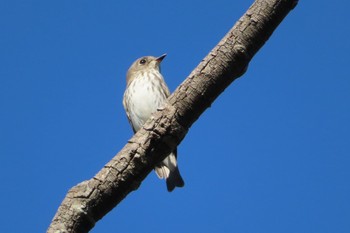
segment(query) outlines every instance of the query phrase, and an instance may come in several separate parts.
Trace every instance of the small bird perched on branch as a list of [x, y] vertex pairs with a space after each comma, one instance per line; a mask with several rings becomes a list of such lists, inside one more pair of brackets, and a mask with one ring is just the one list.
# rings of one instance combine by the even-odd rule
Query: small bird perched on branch
[[[132, 64], [127, 73], [127, 86], [124, 94], [123, 103], [128, 119], [135, 134], [151, 116], [165, 101], [170, 94], [170, 92], [160, 72], [160, 64], [167, 54], [165, 54], [159, 57], [147, 56], [139, 58]], [[177, 164], [177, 151], [176, 149], [171, 153], [161, 162], [154, 167], [155, 171], [160, 179], [166, 179], [167, 188], [170, 193], [176, 187], [184, 187], [184, 182], [180, 174]]]

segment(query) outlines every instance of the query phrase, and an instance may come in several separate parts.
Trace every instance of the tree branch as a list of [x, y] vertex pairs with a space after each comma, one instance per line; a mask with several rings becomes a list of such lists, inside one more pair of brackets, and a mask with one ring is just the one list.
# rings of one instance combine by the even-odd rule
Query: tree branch
[[99, 220], [111, 210], [131, 192], [137, 189], [143, 180], [152, 170], [155, 164], [165, 158], [182, 140], [191, 126], [197, 119], [225, 89], [228, 85], [243, 74], [252, 58], [268, 39], [279, 24], [284, 18], [297, 4], [298, 0], [257, 0], [219, 43], [203, 60], [189, 76], [175, 91], [169, 98], [167, 104], [156, 112], [151, 119], [146, 122], [145, 126], [134, 135], [120, 152], [97, 173], [92, 179], [85, 181], [70, 189], [49, 226], [48, 232], [88, 232], [95, 224]]

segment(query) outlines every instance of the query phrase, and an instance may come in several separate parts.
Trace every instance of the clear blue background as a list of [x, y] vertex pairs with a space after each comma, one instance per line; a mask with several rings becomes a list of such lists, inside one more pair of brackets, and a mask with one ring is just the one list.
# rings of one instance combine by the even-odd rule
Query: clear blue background
[[[168, 194], [164, 183], [152, 172], [137, 191], [133, 193], [96, 225], [92, 232], [163, 232], [238, 232], [243, 233], [270, 232], [333, 232], [350, 232], [350, 132], [349, 11], [350, 3], [346, 1], [302, 1], [287, 17], [252, 61], [246, 74], [229, 87], [193, 126], [179, 148], [179, 165], [187, 186]], [[29, 1], [1, 1], [0, 3], [0, 166], [0, 233], [45, 232], [67, 191], [76, 184], [93, 176], [123, 147], [132, 134], [121, 103], [125, 85], [125, 73], [132, 62], [139, 56], [168, 54], [162, 65], [162, 71], [171, 90], [175, 89], [226, 33], [254, 1], [232, 1], [228, 0], [208, 1]]]

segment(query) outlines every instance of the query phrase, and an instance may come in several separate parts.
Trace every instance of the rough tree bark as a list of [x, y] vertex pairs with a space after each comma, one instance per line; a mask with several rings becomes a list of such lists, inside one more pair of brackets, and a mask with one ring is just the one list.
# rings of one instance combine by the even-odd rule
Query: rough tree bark
[[208, 54], [189, 76], [175, 91], [169, 98], [164, 108], [158, 110], [142, 129], [133, 136], [121, 151], [92, 178], [70, 189], [60, 206], [49, 227], [47, 232], [53, 233], [62, 232], [88, 232], [95, 224], [99, 220], [127, 196], [132, 191], [136, 190], [144, 179], [152, 170], [155, 164], [160, 161], [181, 142], [190, 127], [197, 119], [225, 89], [228, 85], [243, 74], [252, 58], [268, 39], [283, 19], [296, 5], [299, 0], [256, 0], [253, 4], [215, 48]]

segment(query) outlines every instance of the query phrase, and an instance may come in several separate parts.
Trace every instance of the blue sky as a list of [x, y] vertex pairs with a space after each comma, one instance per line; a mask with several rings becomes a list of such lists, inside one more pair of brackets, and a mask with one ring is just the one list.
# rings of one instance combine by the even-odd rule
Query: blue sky
[[[138, 190], [127, 197], [123, 202], [96, 225], [92, 232], [203, 232], [238, 232], [243, 233], [272, 232], [350, 232], [350, 136], [350, 93], [348, 8], [349, 1], [303, 1], [289, 14], [266, 44], [253, 59], [246, 74], [229, 87], [193, 126], [179, 148], [179, 164], [186, 186], [169, 194], [164, 183], [153, 173], [149, 175]], [[120, 150], [132, 134], [121, 103], [125, 85], [125, 74], [131, 63], [140, 56], [168, 54], [162, 65], [162, 71], [171, 90], [175, 89], [226, 33], [248, 8], [253, 1], [122, 1], [14, 1], [0, 1], [0, 120], [0, 165], [1, 200], [0, 205], [1, 232], [45, 232], [58, 207], [69, 188], [84, 180], [89, 179]]]

